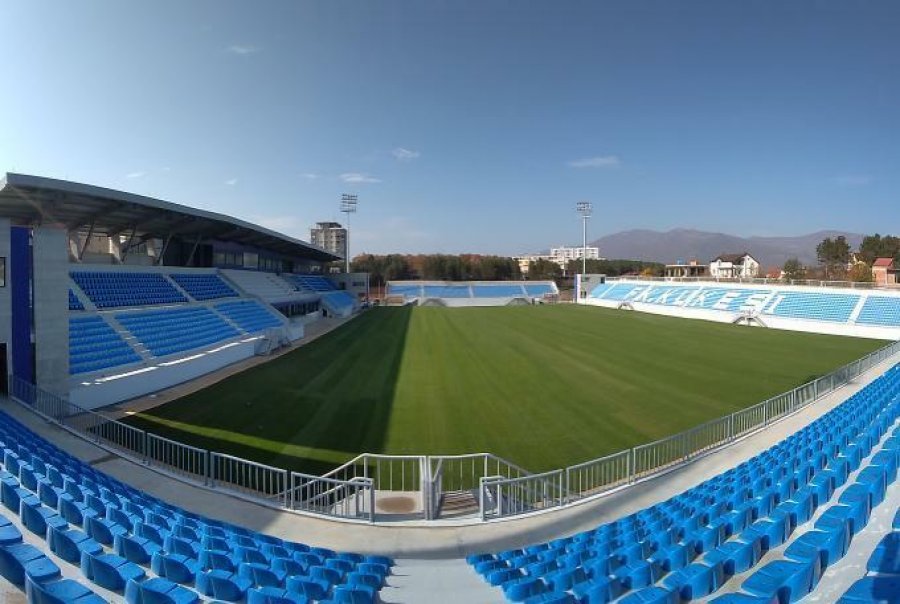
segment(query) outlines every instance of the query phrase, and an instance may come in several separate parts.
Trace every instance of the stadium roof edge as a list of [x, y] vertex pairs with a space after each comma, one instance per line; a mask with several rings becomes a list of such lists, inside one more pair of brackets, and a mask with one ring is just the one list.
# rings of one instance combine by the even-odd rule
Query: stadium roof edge
[[82, 183], [17, 173], [0, 174], [0, 215], [22, 225], [51, 224], [65, 226], [68, 230], [93, 226], [95, 233], [120, 234], [134, 230], [146, 236], [163, 238], [172, 235], [229, 241], [271, 249], [283, 254], [298, 256], [325, 262], [338, 260], [342, 258], [315, 245], [234, 217], [150, 197]]

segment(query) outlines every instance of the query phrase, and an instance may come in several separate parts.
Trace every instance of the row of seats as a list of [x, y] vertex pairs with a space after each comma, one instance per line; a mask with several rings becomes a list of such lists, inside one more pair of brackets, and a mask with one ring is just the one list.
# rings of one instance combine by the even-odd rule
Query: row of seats
[[857, 324], [878, 325], [900, 327], [900, 296], [896, 297], [869, 295], [860, 312], [856, 320]]
[[[729, 312], [759, 311], [765, 316], [843, 323], [849, 322], [863, 294], [828, 291], [812, 292], [778, 289], [730, 288], [695, 284], [687, 285], [658, 284], [634, 282], [608, 282], [595, 286], [590, 292], [590, 298], [621, 302], [634, 302]], [[865, 325], [900, 327], [900, 297], [868, 294], [854, 323]]]
[[222, 298], [235, 297], [239, 295], [216, 274], [208, 273], [173, 273], [168, 275], [184, 290], [195, 300], [199, 301]]
[[398, 296], [403, 296], [407, 298], [497, 298], [540, 297], [557, 293], [554, 283], [549, 282], [515, 282], [471, 283], [466, 282], [439, 284], [399, 282], [388, 282], [387, 295]]
[[70, 288], [68, 291], [68, 302], [70, 311], [79, 311], [84, 310], [84, 306], [80, 300]]
[[[510, 601], [559, 602], [607, 602], [620, 597], [622, 602], [677, 602], [711, 595], [731, 576], [755, 568], [765, 552], [786, 543], [797, 528], [810, 520], [814, 510], [830, 504], [836, 489], [842, 486], [897, 419], [900, 409], [900, 364], [830, 412], [788, 438], [755, 457], [675, 497], [621, 519], [575, 535], [523, 548], [470, 556], [467, 560], [489, 584], [500, 587]], [[810, 591], [821, 573], [821, 558], [829, 564], [845, 552], [852, 535], [862, 527], [871, 507], [883, 499], [886, 485], [895, 479], [900, 451], [900, 431], [896, 432], [840, 496], [815, 523], [815, 527], [786, 548], [787, 559], [769, 563], [749, 577], [741, 587], [746, 593], [721, 596], [719, 602], [793, 601]]]
[[83, 271], [73, 271], [69, 274], [79, 287], [99, 309], [129, 306], [144, 306], [187, 302], [186, 298], [180, 293], [159, 273]]
[[179, 308], [116, 314], [116, 319], [127, 329], [155, 356], [163, 356], [204, 346], [239, 336], [239, 332], [206, 307]]
[[254, 300], [242, 300], [238, 301], [223, 302], [215, 305], [215, 309], [248, 333], [254, 333], [270, 328], [280, 327], [284, 324], [281, 319]]
[[141, 357], [133, 349], [101, 316], [74, 316], [69, 318], [69, 374], [76, 374], [102, 370], [108, 368], [140, 361]]
[[307, 275], [286, 273], [281, 276], [301, 290], [317, 292], [323, 292], [334, 291], [337, 289], [331, 281], [319, 275]]
[[841, 597], [838, 604], [872, 604], [882, 602], [895, 603], [900, 602], [900, 510], [898, 510], [892, 521], [892, 531], [885, 536], [876, 547], [869, 559], [866, 566], [866, 576], [854, 583]]
[[[289, 541], [197, 515], [167, 503], [109, 477], [37, 436], [7, 415], [0, 412], [0, 452], [4, 453], [0, 475], [0, 504], [18, 516], [24, 528], [46, 541], [46, 550], [22, 545], [19, 530], [0, 519], [0, 575], [38, 595], [31, 601], [92, 603], [100, 601], [84, 584], [90, 582], [121, 595], [129, 603], [194, 603], [202, 596], [221, 601], [245, 601], [251, 604], [299, 604], [312, 601], [338, 603], [374, 603], [394, 564], [389, 557], [343, 553]], [[59, 581], [60, 569], [45, 551], [80, 568], [83, 581]]]
[[322, 303], [330, 308], [332, 312], [340, 316], [348, 316], [353, 311], [355, 304], [355, 299], [351, 294], [345, 291], [321, 292], [321, 299]]

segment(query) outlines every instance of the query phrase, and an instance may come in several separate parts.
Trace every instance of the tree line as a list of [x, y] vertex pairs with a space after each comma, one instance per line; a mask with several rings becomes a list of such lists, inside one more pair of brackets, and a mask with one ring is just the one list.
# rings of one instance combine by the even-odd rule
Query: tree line
[[858, 282], [873, 282], [871, 267], [877, 258], [891, 258], [900, 265], [900, 237], [889, 235], [884, 236], [877, 234], [864, 236], [857, 252], [853, 252], [849, 243], [843, 235], [825, 239], [815, 247], [819, 267], [806, 267], [796, 258], [788, 259], [783, 268], [784, 278], [794, 280], [813, 279], [836, 280], [846, 280]]
[[367, 272], [370, 276], [370, 283], [376, 287], [392, 280], [503, 280], [514, 280], [522, 278], [518, 263], [511, 258], [498, 256], [470, 254], [456, 255], [437, 254], [421, 255], [407, 255], [395, 254], [381, 255], [364, 254], [351, 259], [351, 270], [355, 272]]
[[[350, 268], [354, 272], [367, 272], [370, 276], [370, 283], [376, 287], [393, 280], [445, 280], [449, 281], [470, 280], [500, 281], [505, 280], [556, 280], [582, 272], [582, 260], [569, 260], [565, 271], [556, 263], [546, 259], [539, 259], [530, 263], [528, 272], [523, 276], [518, 262], [508, 257], [472, 254], [452, 255], [441, 254], [415, 255], [390, 254], [385, 255], [362, 254], [352, 259]], [[664, 272], [664, 264], [632, 260], [602, 260], [590, 259], [586, 261], [587, 273], [614, 276], [629, 274], [648, 276], [661, 276]]]

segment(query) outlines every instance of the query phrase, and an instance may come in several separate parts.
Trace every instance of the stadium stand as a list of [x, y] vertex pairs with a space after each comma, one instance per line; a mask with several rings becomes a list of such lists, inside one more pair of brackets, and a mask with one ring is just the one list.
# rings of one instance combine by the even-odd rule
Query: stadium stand
[[249, 333], [255, 333], [270, 328], [284, 326], [283, 321], [256, 301], [252, 300], [241, 300], [237, 301], [222, 302], [215, 305], [214, 309]]
[[333, 314], [344, 317], [349, 316], [352, 312], [356, 302], [350, 293], [343, 291], [332, 291], [328, 292], [321, 292], [321, 299], [322, 303], [332, 310]]
[[236, 297], [239, 295], [221, 279], [218, 275], [210, 274], [173, 273], [168, 275], [184, 290], [194, 299], [199, 301], [222, 298], [232, 297]]
[[327, 278], [317, 275], [291, 274], [286, 276], [289, 280], [303, 290], [318, 292], [323, 292], [334, 291], [337, 289]]
[[71, 271], [71, 278], [99, 309], [119, 307], [182, 303], [188, 301], [166, 279], [162, 274], [156, 273], [90, 271]]
[[93, 315], [81, 317], [70, 317], [69, 322], [69, 351], [70, 359], [69, 370], [70, 374], [76, 374], [96, 371], [140, 361], [141, 357], [134, 351], [106, 321], [103, 317]]
[[448, 301], [449, 305], [483, 305], [479, 303], [471, 304], [450, 304], [454, 301], [477, 300], [490, 302], [499, 300], [501, 304], [517, 298], [539, 298], [558, 294], [558, 289], [553, 281], [518, 282], [506, 281], [465, 281], [459, 282], [425, 281], [418, 282], [402, 281], [392, 281], [387, 283], [386, 296], [401, 297], [406, 300], [417, 300], [438, 299]]
[[68, 291], [68, 305], [70, 311], [80, 311], [85, 309], [82, 303], [73, 291], [70, 288]]
[[[0, 516], [0, 576], [27, 590], [30, 602], [76, 602], [83, 604], [106, 601], [85, 585], [90, 582], [130, 603], [193, 603], [204, 597], [228, 601], [301, 603], [315, 601], [374, 603], [394, 563], [389, 557], [340, 552], [287, 541], [191, 513], [109, 477], [36, 435], [4, 413], [0, 412], [0, 450], [4, 454], [0, 474], [0, 502], [29, 532], [42, 539], [40, 548], [23, 542], [22, 533], [4, 516]], [[61, 569], [54, 560], [79, 567], [81, 579], [61, 579]]]
[[555, 294], [556, 292], [550, 283], [525, 283], [524, 286], [526, 294], [532, 297], [537, 297], [547, 295]]
[[154, 356], [163, 356], [192, 349], [222, 341], [240, 335], [236, 330], [207, 308], [203, 307], [189, 307], [125, 313], [119, 313], [115, 315], [116, 320], [132, 333]]
[[221, 272], [230, 281], [249, 294], [262, 299], [271, 304], [278, 304], [298, 299], [298, 294], [292, 285], [277, 275], [258, 271], [245, 271], [228, 269]]
[[[740, 586], [740, 592], [720, 596], [714, 602], [795, 602], [814, 589], [824, 569], [846, 554], [849, 543], [868, 521], [871, 508], [883, 500], [887, 486], [895, 481], [900, 457], [900, 365], [896, 366], [833, 410], [767, 451], [669, 500], [579, 534], [523, 548], [470, 556], [466, 559], [489, 584], [500, 588], [510, 601], [568, 601], [607, 602], [621, 597], [621, 602], [678, 602], [709, 596], [717, 592], [730, 577], [750, 573]], [[759, 564], [765, 553], [786, 544], [782, 558]], [[858, 591], [875, 589], [869, 577]], [[884, 551], [897, 544], [890, 540]]]
[[[811, 288], [795, 289], [775, 285], [765, 288], [696, 283], [681, 284], [619, 280], [606, 282], [589, 288], [588, 302], [603, 306], [616, 306], [623, 303], [653, 305], [667, 307], [721, 312], [733, 317], [743, 313], [751, 313], [762, 318], [813, 321], [823, 325], [885, 327], [900, 327], [900, 297], [865, 291], [822, 289], [817, 291]], [[666, 313], [686, 316], [674, 310]], [[876, 333], [871, 330], [864, 335], [871, 337]], [[789, 323], [781, 323], [777, 326], [788, 327]]]
[[900, 327], [900, 297], [890, 297], [873, 295], [869, 295], [858, 316], [856, 322], [862, 324], [892, 326]]
[[502, 298], [522, 296], [526, 295], [522, 284], [473, 284], [471, 288], [473, 297], [480, 298]]
[[472, 297], [472, 292], [470, 287], [467, 283], [466, 285], [423, 285], [421, 295], [424, 297], [449, 298], [468, 298]]
[[845, 322], [849, 320], [850, 316], [860, 299], [860, 295], [838, 294], [828, 294], [787, 291], [779, 291], [766, 313], [775, 316], [837, 322]]

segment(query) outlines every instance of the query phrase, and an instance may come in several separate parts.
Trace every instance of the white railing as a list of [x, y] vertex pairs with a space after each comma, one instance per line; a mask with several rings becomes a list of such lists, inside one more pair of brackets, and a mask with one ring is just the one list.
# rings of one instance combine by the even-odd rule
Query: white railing
[[192, 446], [137, 429], [80, 407], [14, 376], [9, 376], [10, 396], [33, 411], [72, 432], [132, 460], [162, 470], [175, 477], [230, 492], [270, 505], [343, 519], [389, 520], [391, 513], [376, 514], [377, 491], [402, 492], [417, 500], [417, 509], [402, 516], [439, 519], [442, 496], [447, 493], [471, 491], [477, 499], [480, 517], [485, 520], [514, 516], [562, 506], [618, 488], [682, 465], [701, 455], [724, 446], [792, 414], [900, 352], [900, 342], [895, 342], [821, 377], [751, 407], [705, 423], [684, 432], [600, 458], [536, 475], [498, 456], [486, 453], [441, 456], [362, 454], [321, 476], [307, 475]]
[[480, 514], [482, 520], [514, 516], [562, 506], [567, 502], [566, 470], [554, 470], [540, 474], [535, 474], [514, 478], [507, 478], [500, 476], [488, 476], [480, 478]]
[[348, 480], [339, 480], [299, 473], [291, 472], [287, 506], [290, 509], [337, 518], [357, 520], [361, 519], [373, 522], [375, 518], [375, 489], [371, 478], [355, 478]]
[[207, 484], [209, 473], [209, 454], [207, 450], [195, 447], [147, 432], [145, 441], [144, 458], [147, 464], [163, 469], [171, 473], [194, 479]]
[[288, 499], [289, 471], [283, 469], [212, 451], [209, 455], [209, 486], [234, 491], [266, 499], [282, 507], [287, 505]]

